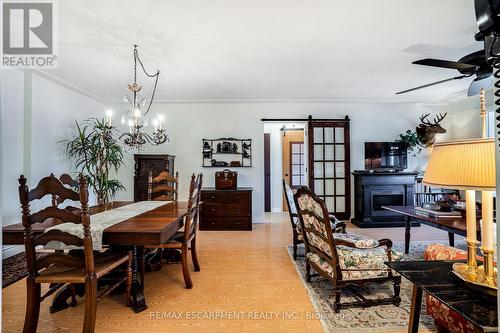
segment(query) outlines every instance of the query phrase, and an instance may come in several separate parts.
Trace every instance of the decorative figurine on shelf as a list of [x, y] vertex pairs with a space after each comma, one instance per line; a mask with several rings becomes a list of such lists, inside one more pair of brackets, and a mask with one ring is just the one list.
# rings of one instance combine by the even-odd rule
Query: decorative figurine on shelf
[[204, 142], [203, 147], [203, 158], [205, 158], [207, 159], [212, 157], [212, 152], [213, 150], [208, 142]]
[[233, 153], [237, 153], [238, 151], [238, 145], [235, 143], [233, 143], [232, 146], [232, 151]]
[[227, 141], [223, 141], [222, 144], [222, 152], [227, 153], [231, 152], [231, 147], [232, 147], [231, 143]]
[[216, 150], [218, 154], [219, 153], [222, 152], [222, 147], [221, 143], [218, 143], [217, 146]]
[[231, 161], [229, 164], [229, 166], [234, 167], [239, 167], [241, 166], [241, 162], [239, 161]]
[[227, 162], [223, 161], [217, 161], [216, 159], [212, 159], [211, 162], [211, 166], [214, 167], [222, 167], [229, 166], [229, 164]]
[[243, 158], [251, 158], [251, 155], [248, 153], [246, 149], [243, 149], [243, 154], [242, 152]]
[[242, 148], [245, 149], [251, 149], [251, 147], [250, 143], [243, 142], [245, 143], [242, 144]]

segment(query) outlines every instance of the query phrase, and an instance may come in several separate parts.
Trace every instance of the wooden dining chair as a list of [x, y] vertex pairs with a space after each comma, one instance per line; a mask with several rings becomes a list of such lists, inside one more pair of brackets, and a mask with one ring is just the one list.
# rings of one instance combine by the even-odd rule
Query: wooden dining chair
[[175, 172], [175, 176], [170, 175], [167, 171], [163, 171], [157, 176], [153, 178], [153, 174], [152, 171], [149, 171], [148, 180], [148, 201], [178, 201], [179, 172]]
[[[80, 176], [79, 183], [79, 193], [65, 186], [53, 174], [42, 179], [34, 189], [28, 190], [27, 179], [22, 175], [19, 180], [19, 194], [22, 210], [22, 222], [25, 232], [24, 240], [28, 271], [27, 284], [27, 305], [23, 332], [28, 333], [36, 332], [41, 302], [60, 288], [66, 285], [85, 284], [85, 314], [83, 326], [83, 333], [94, 332], [96, 316], [96, 302], [122, 284], [126, 283], [127, 306], [131, 304], [131, 283], [132, 275], [131, 266], [132, 258], [130, 252], [108, 252], [96, 254], [93, 250], [90, 225], [87, 182], [84, 176]], [[84, 237], [80, 238], [69, 233], [54, 229], [35, 236], [32, 230], [33, 223], [43, 223], [47, 221], [59, 221], [63, 223], [81, 224], [83, 229]], [[61, 242], [66, 245], [83, 248], [83, 252], [73, 250], [67, 253], [58, 250], [39, 259], [36, 254], [36, 247], [47, 245], [51, 241]], [[125, 267], [124, 274], [99, 295], [97, 295], [97, 281], [110, 272], [114, 271], [121, 266]], [[47, 194], [56, 199], [56, 204], [33, 213], [29, 210], [31, 201], [44, 198]], [[66, 200], [80, 201], [81, 210], [75, 210], [57, 207]], [[41, 296], [41, 283], [50, 284], [47, 292]]]
[[175, 234], [169, 241], [157, 247], [161, 249], [172, 249], [181, 251], [181, 258], [182, 270], [186, 288], [191, 289], [193, 285], [190, 275], [190, 271], [188, 267], [188, 253], [191, 249], [191, 256], [195, 272], [201, 270], [196, 250], [196, 235], [199, 216], [201, 191], [203, 180], [203, 176], [200, 172], [196, 177], [194, 173], [191, 178], [187, 211], [183, 229]]

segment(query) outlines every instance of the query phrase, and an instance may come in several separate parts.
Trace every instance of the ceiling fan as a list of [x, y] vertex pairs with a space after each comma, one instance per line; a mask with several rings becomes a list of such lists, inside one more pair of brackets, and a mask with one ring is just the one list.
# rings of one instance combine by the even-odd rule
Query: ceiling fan
[[476, 77], [469, 86], [468, 92], [468, 96], [479, 94], [481, 88], [486, 88], [491, 84], [492, 68], [487, 62], [484, 50], [479, 50], [463, 57], [456, 62], [444, 60], [428, 58], [415, 61], [411, 64], [415, 64], [434, 67], [453, 69], [457, 70], [461, 75], [431, 83], [405, 90], [396, 93], [396, 95], [405, 93], [428, 87], [450, 81], [466, 78], [475, 75]]

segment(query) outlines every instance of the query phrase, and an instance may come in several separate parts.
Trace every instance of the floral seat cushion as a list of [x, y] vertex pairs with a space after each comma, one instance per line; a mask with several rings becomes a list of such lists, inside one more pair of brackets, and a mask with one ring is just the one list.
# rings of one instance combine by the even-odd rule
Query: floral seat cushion
[[[386, 248], [382, 247], [371, 249], [355, 249], [344, 246], [338, 246], [337, 251], [339, 258], [339, 264], [342, 271], [342, 280], [352, 280], [368, 278], [384, 277], [388, 277], [388, 267], [383, 263], [389, 260], [387, 255]], [[334, 267], [330, 265], [327, 261], [320, 257], [316, 253], [310, 252], [306, 254], [308, 259], [333, 278], [335, 277], [335, 272]], [[393, 261], [398, 260], [402, 257], [402, 255], [393, 251], [391, 255]]]
[[347, 241], [351, 243], [357, 248], [361, 249], [365, 249], [376, 248], [379, 244], [380, 243], [376, 240], [372, 239], [362, 236], [349, 233], [336, 233], [332, 235], [335, 240], [342, 240]]

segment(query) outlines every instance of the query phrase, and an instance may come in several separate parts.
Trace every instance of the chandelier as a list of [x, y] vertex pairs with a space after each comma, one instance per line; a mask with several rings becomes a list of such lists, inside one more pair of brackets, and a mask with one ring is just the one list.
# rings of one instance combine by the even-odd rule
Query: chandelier
[[[123, 140], [123, 143], [130, 148], [139, 150], [144, 149], [144, 145], [148, 143], [152, 145], [157, 145], [170, 141], [163, 126], [164, 119], [163, 115], [159, 115], [151, 121], [155, 129], [150, 133], [145, 132], [149, 124], [150, 126], [149, 112], [153, 103], [159, 76], [159, 69], [153, 75], [147, 72], [143, 63], [139, 57], [137, 45], [134, 45], [134, 83], [128, 84], [126, 94], [123, 101], [128, 105], [128, 110], [121, 116], [121, 124], [128, 126], [128, 132], [124, 132], [119, 136], [119, 140]], [[154, 78], [154, 86], [149, 100], [144, 95], [143, 90], [143, 86], [137, 83], [137, 65], [139, 64], [142, 71], [148, 78]], [[110, 130], [113, 128], [111, 124], [112, 113], [109, 109], [106, 114], [106, 125]]]

